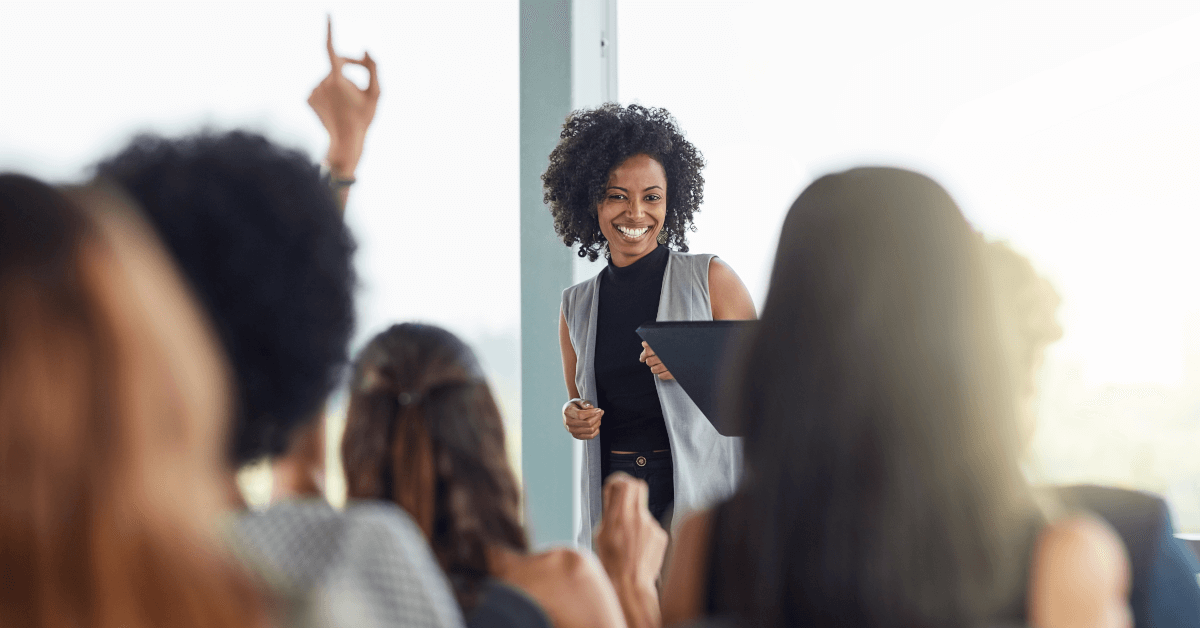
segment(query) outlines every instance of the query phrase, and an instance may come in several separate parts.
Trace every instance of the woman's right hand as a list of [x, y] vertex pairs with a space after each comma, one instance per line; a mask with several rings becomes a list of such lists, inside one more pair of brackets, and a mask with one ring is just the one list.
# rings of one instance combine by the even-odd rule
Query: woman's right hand
[[578, 400], [570, 403], [563, 409], [563, 417], [564, 425], [573, 437], [580, 440], [591, 440], [598, 435], [601, 418], [604, 411], [593, 406], [588, 400]]
[[658, 591], [656, 587], [668, 544], [668, 534], [648, 511], [648, 486], [646, 482], [620, 472], [610, 474], [603, 488], [603, 519], [595, 529], [594, 545], [596, 554], [612, 582], [630, 628], [654, 627], [662, 625]]
[[[380, 93], [375, 61], [365, 52], [361, 60], [339, 56], [333, 48], [331, 18], [327, 22], [327, 51], [331, 66], [330, 72], [314, 89], [307, 101], [329, 133], [330, 145], [326, 159], [333, 173], [340, 178], [352, 179], [362, 153], [367, 131], [374, 118]], [[342, 74], [342, 66], [347, 63], [360, 65], [366, 68], [369, 74], [369, 83], [366, 89], [361, 89]]]

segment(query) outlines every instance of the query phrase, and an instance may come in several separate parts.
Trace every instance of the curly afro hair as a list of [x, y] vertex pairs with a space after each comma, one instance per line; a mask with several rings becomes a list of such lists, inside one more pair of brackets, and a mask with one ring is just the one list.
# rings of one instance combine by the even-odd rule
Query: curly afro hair
[[292, 431], [315, 416], [328, 393], [338, 384], [347, 361], [347, 347], [354, 325], [354, 291], [356, 280], [352, 262], [355, 243], [317, 166], [303, 152], [282, 148], [258, 134], [237, 131], [224, 133], [207, 132], [175, 139], [146, 135], [136, 137], [124, 150], [96, 166], [96, 176], [119, 184], [139, 203], [206, 308], [237, 374], [238, 399], [231, 454], [234, 465], [285, 452]]
[[577, 254], [594, 262], [602, 251], [607, 255], [607, 242], [601, 232], [596, 207], [602, 201], [611, 171], [632, 156], [644, 153], [662, 164], [667, 180], [667, 211], [659, 242], [680, 251], [689, 251], [685, 233], [695, 230], [693, 218], [703, 200], [703, 156], [684, 136], [674, 118], [666, 109], [608, 103], [597, 108], [573, 111], [566, 119], [558, 144], [549, 156], [550, 165], [543, 174], [544, 202], [549, 205], [557, 234], [567, 246], [581, 245]]

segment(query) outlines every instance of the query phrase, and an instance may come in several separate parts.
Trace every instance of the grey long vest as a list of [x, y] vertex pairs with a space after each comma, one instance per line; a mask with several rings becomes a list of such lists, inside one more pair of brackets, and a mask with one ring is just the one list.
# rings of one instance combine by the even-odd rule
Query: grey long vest
[[[674, 466], [674, 522], [679, 523], [688, 512], [703, 508], [732, 495], [740, 478], [742, 467], [742, 439], [720, 436], [675, 380], [654, 380], [665, 419]], [[712, 320], [708, 278], [710, 261], [714, 256], [709, 254], [695, 255], [671, 251], [666, 266], [657, 317], [658, 321], [689, 321]], [[575, 380], [580, 396], [593, 401], [597, 398], [594, 365], [599, 288], [599, 275], [564, 290], [562, 309], [577, 360]], [[600, 438], [595, 438], [584, 442], [581, 496], [581, 522], [576, 544], [590, 549], [593, 526], [600, 521], [602, 511]]]

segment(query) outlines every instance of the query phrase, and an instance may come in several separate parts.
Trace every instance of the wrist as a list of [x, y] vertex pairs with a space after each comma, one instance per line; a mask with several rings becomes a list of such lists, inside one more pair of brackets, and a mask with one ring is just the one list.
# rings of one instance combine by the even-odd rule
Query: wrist
[[631, 576], [614, 578], [610, 577], [627, 622], [630, 627], [642, 627], [657, 626], [661, 624], [661, 619], [659, 606], [658, 591], [653, 581], [646, 583], [639, 583], [637, 579]]
[[566, 402], [563, 406], [561, 412], [563, 414], [565, 414], [566, 409], [576, 402], [581, 402], [585, 401], [584, 399], [579, 397], [575, 397]]
[[332, 142], [325, 159], [333, 176], [345, 179], [354, 178], [355, 173], [362, 150], [361, 142], [356, 147]]
[[343, 179], [347, 180], [356, 178], [355, 174], [357, 166], [357, 162], [335, 159], [327, 157], [325, 162], [332, 177], [338, 179]]
[[607, 574], [615, 589], [629, 595], [639, 595], [648, 591], [657, 596], [657, 588], [656, 583], [657, 573], [649, 577], [644, 577], [634, 568], [617, 569], [609, 570], [608, 565], [604, 565]]

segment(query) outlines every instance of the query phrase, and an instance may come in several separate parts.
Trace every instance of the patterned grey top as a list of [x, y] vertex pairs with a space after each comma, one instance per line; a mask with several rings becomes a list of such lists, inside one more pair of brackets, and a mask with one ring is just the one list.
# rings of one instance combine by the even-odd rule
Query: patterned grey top
[[393, 504], [380, 501], [351, 502], [341, 513], [321, 499], [284, 501], [262, 512], [242, 514], [233, 524], [231, 545], [248, 567], [269, 584], [280, 599], [287, 626], [377, 628], [400, 626], [439, 628], [459, 628], [464, 625], [461, 612], [421, 532], [405, 511]]

